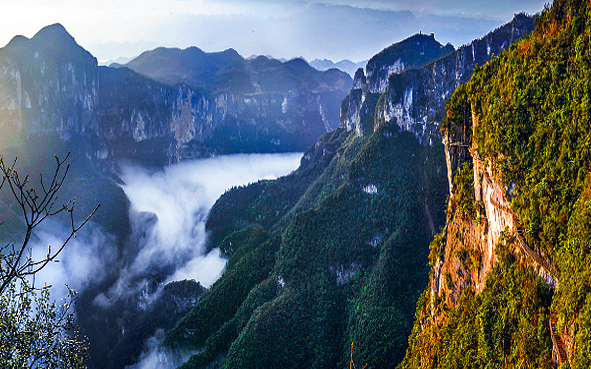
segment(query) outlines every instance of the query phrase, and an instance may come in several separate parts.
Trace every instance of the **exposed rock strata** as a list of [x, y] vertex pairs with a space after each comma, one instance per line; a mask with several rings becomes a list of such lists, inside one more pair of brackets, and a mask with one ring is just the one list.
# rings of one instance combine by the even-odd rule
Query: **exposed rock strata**
[[[337, 127], [339, 123], [339, 102], [346, 94], [351, 82], [349, 75], [337, 71], [319, 72], [306, 65], [301, 67], [296, 60], [286, 67], [296, 77], [310, 69], [316, 73], [308, 80], [307, 73], [301, 77], [301, 81], [307, 81], [310, 85], [295, 85], [284, 91], [262, 91], [246, 94], [230, 90], [212, 93], [186, 83], [168, 85], [143, 76], [126, 68], [98, 67], [96, 58], [79, 46], [60, 24], [43, 28], [31, 40], [19, 35], [0, 51], [0, 126], [4, 126], [24, 140], [33, 135], [43, 135], [63, 141], [74, 140], [90, 159], [105, 162], [128, 158], [151, 164], [159, 165], [190, 158], [241, 152], [280, 152], [305, 150], [323, 133]], [[266, 69], [261, 69], [256, 78], [267, 78]], [[267, 60], [268, 64], [281, 66], [280, 62]], [[314, 85], [321, 76], [322, 85]]]
[[476, 65], [482, 65], [495, 55], [499, 55], [502, 50], [507, 48], [515, 41], [534, 29], [534, 18], [520, 13], [512, 21], [481, 38], [419, 68], [407, 68], [403, 63], [395, 61], [391, 64], [381, 66], [381, 78], [375, 78], [376, 72], [371, 69], [371, 59], [367, 67], [367, 83], [363, 83], [364, 76], [358, 71], [350, 94], [342, 101], [340, 127], [355, 130], [362, 135], [373, 132], [375, 125], [383, 122], [396, 124], [405, 130], [413, 132], [425, 145], [440, 139], [439, 126], [445, 115], [445, 104], [455, 89], [461, 84], [469, 80]]

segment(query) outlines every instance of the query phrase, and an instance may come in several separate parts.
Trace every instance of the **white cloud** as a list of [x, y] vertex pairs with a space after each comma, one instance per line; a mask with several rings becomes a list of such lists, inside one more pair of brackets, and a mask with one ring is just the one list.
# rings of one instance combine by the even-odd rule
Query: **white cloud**
[[181, 349], [172, 351], [160, 346], [161, 341], [164, 337], [164, 333], [162, 329], [158, 329], [155, 335], [146, 340], [145, 345], [147, 350], [142, 353], [137, 364], [125, 367], [125, 369], [173, 369], [178, 367], [189, 359], [191, 355], [196, 354], [198, 351], [183, 350]]
[[138, 252], [121, 272], [119, 279], [109, 291], [97, 297], [96, 302], [100, 305], [107, 306], [113, 301], [123, 296], [140, 292], [148, 285], [144, 280], [151, 273], [160, 273], [167, 277], [167, 281], [193, 279], [208, 287], [219, 278], [225, 266], [225, 259], [221, 258], [217, 249], [207, 254], [205, 248], [206, 235], [205, 224], [207, 213], [218, 197], [231, 187], [251, 183], [263, 178], [275, 178], [289, 173], [298, 167], [301, 154], [253, 154], [233, 155], [189, 161], [165, 167], [164, 170], [154, 172], [135, 165], [122, 165], [121, 178], [125, 184], [121, 186], [130, 201], [133, 232], [131, 239], [139, 244], [133, 246]]
[[[101, 282], [115, 260], [117, 255], [115, 237], [105, 233], [95, 224], [89, 222], [77, 233], [77, 237], [71, 239], [58, 257], [59, 262], [51, 262], [34, 277], [37, 288], [46, 285], [52, 285], [51, 294], [54, 299], [60, 299], [66, 297], [68, 293], [66, 285], [79, 293], [91, 285]], [[41, 260], [46, 257], [49, 245], [54, 250], [60, 247], [70, 232], [62, 223], [54, 219], [48, 218], [35, 229], [35, 234], [39, 239], [32, 244], [32, 260]]]

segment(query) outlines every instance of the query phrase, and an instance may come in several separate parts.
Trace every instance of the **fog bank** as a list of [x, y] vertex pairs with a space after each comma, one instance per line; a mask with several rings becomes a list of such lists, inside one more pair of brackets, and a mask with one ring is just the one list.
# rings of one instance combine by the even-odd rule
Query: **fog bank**
[[[211, 286], [222, 274], [227, 260], [219, 256], [219, 248], [206, 253], [206, 238], [205, 223], [209, 210], [218, 198], [228, 189], [265, 179], [273, 179], [290, 173], [299, 166], [301, 153], [285, 154], [242, 154], [187, 161], [156, 170], [129, 163], [121, 164], [120, 185], [129, 201], [129, 221], [132, 233], [122, 239], [109, 234], [98, 224], [89, 221], [70, 241], [59, 256], [59, 262], [50, 262], [35, 278], [36, 286], [51, 285], [51, 299], [59, 300], [67, 296], [69, 287], [80, 293], [75, 310], [83, 333], [88, 336], [91, 347], [91, 360], [95, 363], [107, 363], [114, 365], [121, 360], [134, 364], [136, 369], [174, 367], [189, 357], [191, 352], [168, 352], [157, 347], [163, 331], [155, 332], [163, 324], [162, 316], [147, 323], [142, 318], [158, 305], [168, 306], [159, 299], [166, 284], [173, 281], [194, 280], [206, 287]], [[45, 219], [35, 230], [35, 240], [31, 245], [31, 256], [38, 260], [46, 256], [49, 244], [54, 251], [67, 237], [71, 229], [58, 217]], [[178, 299], [185, 301], [167, 314], [180, 314], [194, 305], [198, 299], [181, 291]], [[110, 213], [126, 211], [126, 204], [108, 209]]]
[[217, 249], [205, 255], [205, 243], [206, 239], [205, 222], [209, 210], [219, 196], [233, 186], [244, 185], [262, 179], [273, 179], [289, 173], [297, 168], [301, 157], [299, 153], [288, 154], [248, 154], [232, 155], [181, 162], [155, 172], [130, 163], [123, 164], [120, 176], [124, 183], [122, 187], [131, 204], [130, 214], [133, 231], [132, 239], [136, 240], [135, 250], [128, 264], [121, 272], [119, 280], [108, 292], [98, 296], [96, 301], [99, 305], [106, 306], [113, 300], [149, 285], [144, 279], [155, 273], [165, 277], [167, 282], [185, 279], [194, 279], [207, 288], [220, 277], [225, 265], [225, 259], [221, 258]]

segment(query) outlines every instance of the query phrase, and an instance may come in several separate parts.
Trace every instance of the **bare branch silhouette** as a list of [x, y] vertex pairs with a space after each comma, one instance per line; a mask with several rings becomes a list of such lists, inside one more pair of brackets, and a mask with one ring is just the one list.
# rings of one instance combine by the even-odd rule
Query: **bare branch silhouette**
[[[13, 160], [12, 165], [8, 165], [4, 162], [4, 158], [0, 156], [0, 173], [2, 177], [0, 184], [0, 189], [5, 186], [9, 187], [13, 197], [23, 213], [24, 221], [26, 225], [26, 231], [22, 242], [17, 245], [9, 244], [0, 248], [0, 295], [4, 292], [11, 282], [16, 279], [24, 280], [28, 277], [33, 276], [51, 262], [56, 261], [58, 256], [66, 245], [89, 220], [99, 207], [100, 202], [95, 208], [80, 224], [76, 225], [74, 218], [74, 210], [75, 198], [71, 199], [66, 203], [57, 208], [58, 193], [62, 186], [69, 170], [70, 163], [65, 164], [71, 154], [70, 153], [62, 160], [56, 155], [55, 168], [49, 182], [40, 173], [40, 192], [31, 185], [28, 174], [22, 180], [16, 168], [17, 159]], [[57, 249], [52, 250], [51, 246], [47, 246], [47, 253], [41, 260], [34, 260], [31, 254], [27, 254], [27, 250], [31, 252], [29, 243], [36, 227], [47, 218], [64, 212], [68, 213], [70, 220], [70, 233]]]

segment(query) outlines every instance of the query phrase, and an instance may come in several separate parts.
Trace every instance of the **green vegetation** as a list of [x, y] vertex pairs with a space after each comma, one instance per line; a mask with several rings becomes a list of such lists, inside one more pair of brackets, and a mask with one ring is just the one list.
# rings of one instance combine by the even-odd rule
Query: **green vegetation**
[[[456, 306], [450, 310], [440, 298], [430, 302], [429, 290], [425, 291], [419, 300], [415, 326], [409, 340], [410, 348], [400, 368], [477, 368], [481, 367], [500, 368], [508, 367], [551, 368], [550, 360], [551, 350], [548, 320], [551, 291], [527, 265], [515, 261], [514, 256], [507, 251], [508, 246], [502, 243], [496, 249], [498, 261], [493, 269], [488, 275], [486, 287], [480, 294], [476, 295], [467, 290], [463, 291]], [[432, 321], [431, 311], [435, 311], [437, 315], [446, 317], [441, 321]]]
[[449, 206], [453, 209], [457, 209], [460, 217], [465, 220], [476, 219], [477, 214], [476, 211], [476, 205], [474, 199], [473, 168], [472, 162], [469, 160], [464, 162], [458, 170], [455, 176], [455, 182], [454, 195], [450, 200]]
[[246, 186], [235, 187], [229, 190], [217, 200], [210, 212], [207, 223], [207, 229], [211, 232], [208, 241], [211, 247], [217, 247], [225, 236], [250, 225], [258, 225], [268, 229], [277, 229], [285, 226], [294, 214], [307, 209], [318, 206], [320, 201], [344, 183], [347, 165], [356, 152], [351, 152], [359, 149], [365, 141], [354, 137], [353, 133], [340, 129], [322, 135], [318, 140], [318, 144], [311, 148], [305, 153], [300, 168], [292, 174], [272, 181], [265, 180]]
[[422, 146], [413, 134], [399, 130], [398, 126], [381, 125], [371, 137], [359, 137], [353, 132], [338, 130], [326, 134], [304, 154], [301, 167], [289, 176], [273, 181], [262, 181], [245, 187], [235, 188], [223, 195], [212, 209], [207, 226], [211, 233], [211, 247], [220, 246], [223, 253], [230, 257], [225, 274], [176, 327], [167, 333], [165, 345], [172, 347], [186, 346], [205, 349], [202, 353], [193, 356], [182, 368], [194, 368], [223, 364], [227, 368], [292, 367], [323, 367], [346, 366], [350, 360], [350, 344], [355, 341], [354, 361], [368, 363], [370, 368], [392, 368], [404, 355], [418, 296], [427, 282], [427, 245], [435, 231], [424, 225], [431, 216], [435, 228], [443, 224], [445, 197], [447, 192], [442, 145]]
[[[558, 0], [538, 17], [535, 31], [484, 66], [477, 68], [470, 82], [456, 92], [447, 107], [449, 120], [443, 128], [447, 133], [457, 128], [465, 117], [468, 103], [476, 119], [471, 129], [464, 130], [471, 136], [474, 152], [491, 163], [495, 175], [507, 188], [511, 206], [518, 216], [527, 244], [555, 266], [559, 273], [559, 282], [555, 291], [547, 287], [525, 259], [521, 261], [514, 256], [517, 243], [508, 233], [499, 242], [496, 249], [497, 261], [488, 275], [484, 289], [477, 295], [469, 287], [461, 289], [457, 303], [449, 305], [445, 290], [442, 296], [432, 295], [429, 287], [419, 300], [409, 350], [400, 368], [519, 367], [543, 368], [550, 367], [551, 346], [549, 316], [552, 311], [558, 314], [558, 332], [574, 342], [566, 347], [570, 368], [587, 368], [591, 363], [591, 251], [591, 172], [591, 122], [590, 117], [591, 81], [591, 5], [588, 1]], [[456, 193], [452, 196], [448, 224], [462, 220], [474, 228], [478, 222], [479, 205], [474, 202], [472, 191], [471, 161], [467, 160], [455, 174]], [[432, 244], [431, 264], [441, 254], [442, 242]], [[454, 239], [453, 251], [469, 246], [462, 239]]]
[[[0, 360], [3, 368], [49, 368], [53, 369], [66, 368], [70, 369], [86, 368], [85, 364], [88, 354], [88, 343], [79, 336], [77, 332], [72, 332], [73, 314], [70, 309], [74, 293], [64, 299], [64, 303], [60, 305], [50, 299], [50, 291], [48, 287], [37, 291], [33, 290], [27, 285], [22, 285], [19, 289], [14, 279], [0, 295]], [[4, 273], [4, 269], [0, 269]]]
[[[37, 181], [33, 180], [17, 167], [17, 160], [6, 162], [0, 154], [0, 197], [3, 208], [2, 215], [8, 214], [9, 218], [18, 217], [22, 221], [5, 224], [0, 220], [0, 226], [15, 226], [6, 239], [3, 233], [0, 248], [0, 361], [4, 368], [86, 368], [86, 363], [88, 345], [79, 335], [77, 330], [72, 332], [74, 315], [71, 310], [72, 301], [76, 293], [70, 290], [62, 306], [50, 300], [50, 286], [45, 285], [41, 287], [35, 284], [35, 278], [49, 263], [60, 261], [57, 258], [70, 239], [83, 227], [95, 212], [96, 208], [81, 222], [75, 221], [73, 213], [74, 207], [73, 199], [63, 203], [58, 203], [58, 199], [69, 168], [68, 155], [61, 160], [56, 156], [51, 171]], [[71, 226], [69, 234], [52, 249], [51, 245], [47, 245], [47, 252], [40, 257], [33, 256], [32, 243], [35, 239], [36, 228], [48, 218], [59, 214], [67, 217]]]
[[[363, 122], [364, 138], [340, 130], [326, 135], [306, 154], [301, 169], [279, 181], [266, 181], [229, 191], [213, 206], [208, 227], [212, 235], [212, 247], [218, 246], [231, 258], [225, 274], [189, 315], [167, 334], [166, 345], [173, 347], [185, 346], [205, 349], [186, 363], [183, 368], [213, 367], [242, 368], [277, 367], [344, 367], [351, 361], [368, 363], [368, 368], [403, 368], [516, 367], [549, 368], [551, 355], [550, 314], [558, 312], [560, 332], [575, 339], [576, 351], [571, 357], [572, 367], [586, 367], [590, 359], [591, 304], [589, 274], [591, 199], [588, 107], [591, 13], [587, 4], [568, 0], [557, 3], [541, 15], [535, 32], [476, 71], [471, 81], [456, 91], [449, 103], [443, 134], [462, 134], [459, 146], [473, 145], [474, 152], [464, 148], [454, 175], [454, 192], [447, 211], [448, 228], [435, 236], [445, 219], [446, 183], [442, 145], [422, 146], [412, 133], [401, 131], [397, 126], [371, 120]], [[481, 203], [475, 201], [472, 152], [491, 162], [495, 176], [502, 180], [525, 232], [527, 244], [562, 271], [557, 291], [549, 288], [517, 251], [517, 241], [507, 231], [497, 242], [493, 269], [481, 272], [484, 256], [469, 232], [487, 227]], [[420, 293], [428, 281], [426, 262], [433, 268], [430, 280], [441, 283]], [[475, 288], [473, 277], [488, 272], [485, 284]], [[397, 86], [406, 82], [405, 75], [390, 77], [389, 83]], [[441, 262], [455, 266], [438, 275]], [[371, 95], [370, 107], [385, 97]], [[354, 358], [350, 358], [350, 342], [355, 344]], [[426, 246], [432, 239], [429, 257]]]

